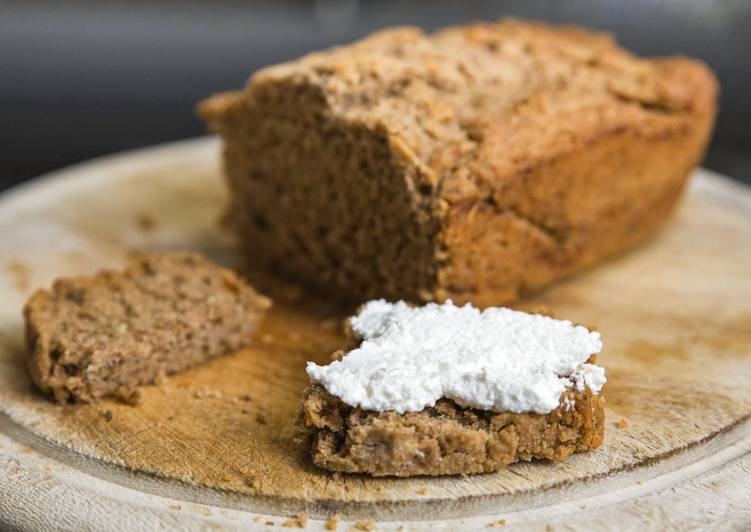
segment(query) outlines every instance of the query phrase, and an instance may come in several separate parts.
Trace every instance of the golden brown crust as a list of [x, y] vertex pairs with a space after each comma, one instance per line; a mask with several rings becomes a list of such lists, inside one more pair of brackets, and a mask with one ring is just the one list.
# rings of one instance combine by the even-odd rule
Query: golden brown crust
[[60, 403], [68, 400], [91, 401], [109, 394], [127, 400], [133, 398], [139, 385], [154, 382], [160, 375], [177, 372], [246, 345], [255, 326], [270, 302], [247, 285], [233, 272], [215, 265], [196, 253], [167, 253], [147, 256], [129, 263], [122, 272], [101, 272], [94, 276], [56, 280], [51, 290], [37, 290], [24, 307], [28, 352], [28, 369], [33, 382], [43, 392], [52, 393]]
[[200, 113], [225, 141], [225, 169], [233, 194], [232, 217], [253, 255], [314, 286], [348, 299], [379, 297], [418, 299], [454, 298], [486, 305], [503, 303], [619, 251], [652, 234], [673, 209], [688, 176], [703, 155], [716, 112], [718, 84], [707, 66], [688, 58], [641, 59], [618, 47], [610, 36], [581, 29], [509, 20], [464, 26], [427, 35], [411, 27], [380, 32], [361, 41], [259, 71], [242, 92], [219, 95], [201, 104]]
[[712, 124], [710, 114], [693, 123], [679, 122], [657, 134], [631, 129], [615, 131], [592, 142], [587, 148], [531, 167], [518, 175], [517, 183], [505, 189], [489, 191], [485, 197], [452, 202], [440, 239], [448, 254], [438, 274], [438, 287], [434, 294], [437, 299], [453, 298], [457, 302], [471, 301], [482, 306], [515, 300], [522, 294], [535, 290], [560, 277], [572, 273], [648, 238], [669, 217], [676, 205], [688, 176], [697, 163]]
[[570, 391], [565, 393], [559, 408], [546, 415], [530, 413], [496, 413], [465, 408], [448, 399], [442, 399], [435, 406], [416, 413], [372, 412], [350, 407], [317, 384], [306, 389], [298, 414], [298, 428], [315, 464], [327, 470], [354, 473], [366, 473], [376, 476], [448, 475], [490, 472], [498, 470], [514, 462], [536, 459], [563, 460], [573, 453], [595, 449], [602, 444], [604, 433], [604, 399], [586, 389], [582, 392]]

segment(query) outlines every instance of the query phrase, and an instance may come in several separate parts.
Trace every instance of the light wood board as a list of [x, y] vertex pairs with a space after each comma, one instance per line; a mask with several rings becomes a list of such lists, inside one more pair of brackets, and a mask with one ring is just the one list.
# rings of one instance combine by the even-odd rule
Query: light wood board
[[[218, 144], [209, 138], [87, 163], [7, 193], [0, 201], [0, 404], [5, 414], [0, 430], [78, 472], [165, 497], [252, 512], [287, 515], [301, 510], [318, 519], [336, 513], [352, 519], [369, 517], [381, 520], [450, 519], [528, 511], [597, 496], [605, 490], [621, 493], [617, 501], [635, 497], [645, 480], [673, 478], [677, 482], [748, 457], [751, 408], [751, 194], [744, 188], [700, 170], [677, 214], [661, 234], [641, 247], [520, 303], [519, 308], [548, 307], [555, 315], [593, 326], [603, 334], [605, 349], [597, 361], [607, 368], [607, 429], [603, 448], [559, 463], [539, 462], [517, 464], [500, 473], [468, 477], [384, 479], [328, 474], [312, 467], [294, 440], [293, 422], [298, 398], [306, 382], [305, 361], [323, 361], [344, 342], [334, 324], [350, 311], [289, 285], [255, 275], [254, 279], [276, 302], [251, 347], [147, 388], [138, 407], [106, 401], [98, 405], [56, 405], [32, 390], [23, 367], [21, 307], [31, 291], [58, 276], [93, 272], [104, 266], [118, 266], [135, 250], [196, 249], [229, 266], [240, 265], [235, 245], [218, 224], [226, 198], [217, 167]], [[741, 486], [750, 479], [739, 472]]]

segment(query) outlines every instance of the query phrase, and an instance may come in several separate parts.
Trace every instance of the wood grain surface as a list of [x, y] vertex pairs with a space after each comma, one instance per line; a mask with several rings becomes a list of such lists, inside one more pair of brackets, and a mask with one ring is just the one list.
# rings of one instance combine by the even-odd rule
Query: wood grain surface
[[70, 169], [52, 179], [8, 193], [0, 202], [0, 405], [16, 430], [98, 461], [227, 494], [242, 508], [273, 513], [306, 511], [315, 517], [337, 512], [343, 515], [459, 517], [502, 509], [510, 511], [529, 505], [529, 495], [539, 494], [541, 500], [587, 479], [614, 478], [660, 462], [686, 466], [678, 457], [711, 449], [716, 437], [744, 423], [751, 413], [751, 194], [740, 186], [716, 185], [718, 177], [698, 176], [677, 215], [660, 235], [638, 249], [557, 285], [517, 306], [529, 310], [544, 305], [557, 315], [601, 330], [605, 347], [597, 362], [606, 367], [607, 434], [602, 448], [559, 463], [539, 462], [516, 464], [499, 473], [469, 477], [385, 479], [329, 474], [311, 466], [294, 438], [293, 422], [300, 392], [306, 384], [305, 361], [322, 362], [343, 343], [337, 323], [351, 311], [294, 286], [256, 273], [249, 276], [276, 301], [251, 347], [145, 389], [141, 403], [134, 407], [108, 400], [96, 405], [56, 405], [33, 390], [25, 374], [20, 308], [31, 291], [58, 276], [93, 272], [103, 266], [116, 266], [136, 250], [196, 249], [229, 266], [239, 266], [234, 243], [218, 225], [226, 198], [217, 167], [217, 144], [209, 140]]

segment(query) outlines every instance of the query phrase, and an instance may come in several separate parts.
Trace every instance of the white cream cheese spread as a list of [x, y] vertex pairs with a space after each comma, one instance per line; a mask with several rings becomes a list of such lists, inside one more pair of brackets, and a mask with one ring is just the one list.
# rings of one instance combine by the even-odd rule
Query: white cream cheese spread
[[442, 397], [452, 399], [462, 406], [499, 412], [532, 412], [547, 414], [559, 406], [563, 391], [572, 387], [580, 391], [586, 386], [597, 395], [606, 381], [603, 368], [586, 362], [590, 356], [601, 351], [602, 345], [599, 334], [570, 322], [503, 308], [478, 309], [469, 304], [459, 307], [448, 301], [443, 304], [430, 303], [421, 307], [412, 307], [403, 302], [391, 303], [381, 300], [367, 302], [351, 321], [352, 329], [363, 342], [339, 360], [323, 366], [308, 362], [307, 369], [311, 382], [317, 383], [349, 405], [376, 411], [415, 412], [434, 405]]

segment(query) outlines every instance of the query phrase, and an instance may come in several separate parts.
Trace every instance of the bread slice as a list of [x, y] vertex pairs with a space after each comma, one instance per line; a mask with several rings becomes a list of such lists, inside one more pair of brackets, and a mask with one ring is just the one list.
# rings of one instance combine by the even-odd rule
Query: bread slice
[[433, 407], [415, 413], [375, 412], [350, 407], [318, 385], [312, 385], [304, 393], [298, 416], [298, 428], [315, 465], [333, 471], [369, 474], [375, 476], [396, 476], [470, 474], [496, 471], [514, 462], [536, 459], [563, 460], [573, 453], [597, 448], [602, 444], [604, 433], [604, 399], [586, 388], [581, 392], [571, 389], [565, 393], [558, 408], [545, 415], [533, 413], [498, 413], [461, 407], [452, 400], [442, 399]]
[[610, 36], [575, 28], [508, 20], [450, 28], [428, 35], [412, 27], [383, 31], [351, 45], [313, 54], [257, 72], [242, 91], [219, 94], [201, 103], [199, 112], [224, 141], [224, 169], [232, 194], [231, 217], [251, 256], [331, 295], [360, 301], [371, 298], [469, 301], [482, 306], [502, 304], [631, 246], [653, 234], [673, 209], [688, 177], [702, 157], [715, 118], [718, 87], [714, 76], [702, 62], [680, 57], [640, 59], [618, 47]]
[[270, 300], [260, 295], [231, 271], [220, 267], [193, 253], [170, 253], [149, 256], [133, 261], [121, 272], [101, 272], [94, 276], [56, 280], [51, 290], [39, 290], [30, 298], [24, 309], [28, 350], [28, 369], [33, 382], [43, 392], [52, 393], [58, 401], [92, 401], [107, 395], [132, 400], [139, 385], [153, 382], [162, 374], [175, 373], [246, 345], [263, 312], [270, 306]]

